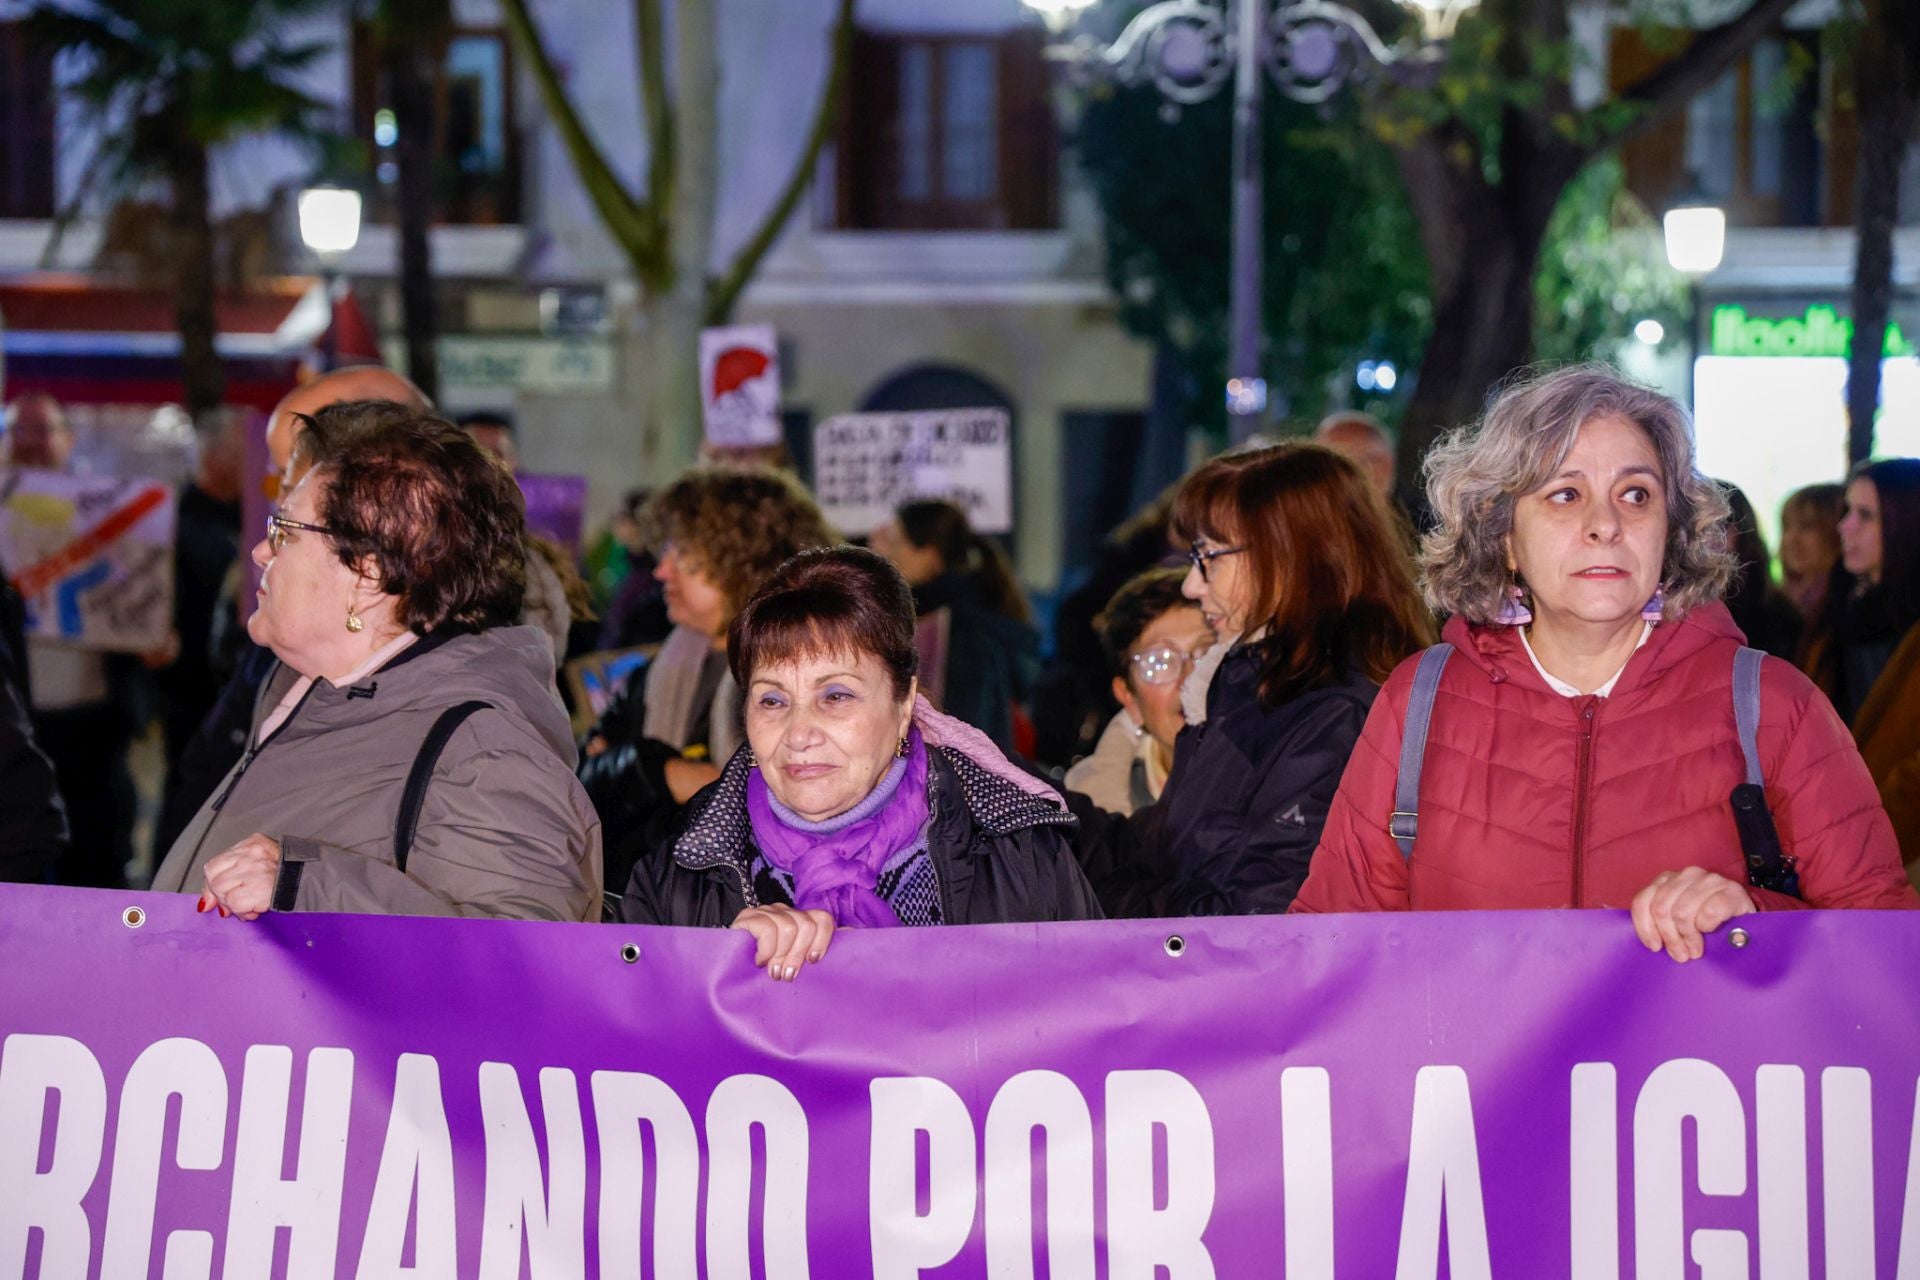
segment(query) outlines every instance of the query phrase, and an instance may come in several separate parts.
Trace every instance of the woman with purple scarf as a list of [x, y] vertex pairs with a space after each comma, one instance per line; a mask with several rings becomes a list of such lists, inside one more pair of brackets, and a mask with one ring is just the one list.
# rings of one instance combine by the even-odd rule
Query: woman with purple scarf
[[666, 845], [636, 866], [623, 901], [627, 922], [742, 928], [756, 937], [755, 963], [777, 980], [793, 980], [803, 963], [820, 961], [836, 927], [887, 927], [1097, 918], [1100, 910], [1069, 848], [1074, 821], [1055, 792], [1006, 760], [983, 734], [934, 710], [918, 691], [911, 589], [890, 562], [867, 550], [846, 546], [805, 551], [785, 563], [745, 604], [730, 625], [726, 655], [743, 694], [747, 749], [736, 753], [720, 778], [694, 797]]

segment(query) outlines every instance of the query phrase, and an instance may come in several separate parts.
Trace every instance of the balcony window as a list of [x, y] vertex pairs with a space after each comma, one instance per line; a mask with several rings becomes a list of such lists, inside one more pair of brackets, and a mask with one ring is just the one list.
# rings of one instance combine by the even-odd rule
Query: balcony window
[[858, 230], [976, 230], [1048, 228], [1057, 225], [1058, 145], [1038, 33], [1024, 29], [1001, 36], [962, 36], [857, 32], [839, 147], [836, 225]]
[[[513, 105], [511, 52], [503, 30], [459, 28], [452, 35], [431, 84], [431, 118], [426, 125], [431, 137], [436, 222], [451, 224], [499, 224], [519, 221], [519, 153]], [[372, 153], [374, 185], [368, 216], [391, 222], [399, 197], [398, 142], [407, 122], [399, 119], [388, 79], [369, 29], [357, 24], [354, 41], [355, 118], [357, 131]]]

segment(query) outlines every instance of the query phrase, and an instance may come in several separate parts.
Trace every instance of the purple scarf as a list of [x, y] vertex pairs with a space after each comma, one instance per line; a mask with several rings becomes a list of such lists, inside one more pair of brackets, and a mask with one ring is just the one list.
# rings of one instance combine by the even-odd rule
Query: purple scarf
[[897, 760], [870, 793], [849, 811], [820, 823], [806, 822], [777, 802], [756, 764], [747, 781], [747, 808], [755, 843], [770, 864], [792, 876], [796, 909], [824, 909], [841, 925], [883, 927], [900, 925], [898, 915], [874, 893], [880, 872], [896, 855], [914, 846], [929, 821], [926, 748], [917, 728], [910, 731], [908, 758]]

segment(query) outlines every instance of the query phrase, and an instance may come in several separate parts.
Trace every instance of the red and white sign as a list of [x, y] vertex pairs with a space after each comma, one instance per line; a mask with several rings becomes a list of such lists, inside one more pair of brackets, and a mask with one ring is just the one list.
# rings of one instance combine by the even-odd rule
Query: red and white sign
[[700, 341], [700, 372], [705, 438], [715, 446], [748, 447], [777, 444], [783, 437], [780, 415], [780, 376], [776, 333], [770, 325], [749, 325], [703, 330]]

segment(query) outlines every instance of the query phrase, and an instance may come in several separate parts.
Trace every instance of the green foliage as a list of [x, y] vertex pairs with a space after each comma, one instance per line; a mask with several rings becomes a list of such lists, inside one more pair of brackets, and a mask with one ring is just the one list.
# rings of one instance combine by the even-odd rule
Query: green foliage
[[1594, 161], [1566, 190], [1554, 212], [1535, 282], [1534, 350], [1538, 358], [1552, 363], [1588, 359], [1617, 360], [1637, 321], [1650, 317], [1664, 325], [1667, 343], [1684, 343], [1689, 314], [1686, 279], [1664, 262], [1658, 222], [1625, 190], [1623, 167], [1615, 156]]
[[[1324, 108], [1305, 107], [1269, 94], [1264, 118], [1266, 375], [1300, 425], [1356, 393], [1350, 376], [1360, 359], [1391, 359], [1403, 372], [1417, 368], [1431, 321], [1426, 257], [1388, 146], [1432, 128], [1466, 129], [1459, 163], [1482, 165], [1490, 182], [1500, 129], [1540, 99], [1542, 89], [1498, 74], [1488, 24], [1463, 23], [1444, 72], [1431, 83], [1361, 104], [1353, 93]], [[1222, 397], [1228, 324], [1231, 113], [1229, 93], [1173, 115], [1157, 89], [1100, 86], [1084, 94], [1075, 138], [1079, 159], [1104, 213], [1109, 275], [1128, 329], [1175, 351], [1188, 375], [1190, 421], [1217, 430], [1225, 424]], [[1660, 319], [1672, 342], [1685, 341], [1686, 283], [1663, 262], [1655, 220], [1624, 190], [1621, 164], [1610, 157], [1590, 164], [1559, 201], [1536, 278], [1535, 351], [1544, 359], [1614, 358], [1642, 318]], [[1565, 79], [1575, 57], [1569, 46], [1532, 52], [1533, 70]], [[1392, 393], [1359, 400], [1391, 421], [1406, 400], [1410, 378]], [[1608, 123], [1605, 106], [1596, 113], [1566, 115], [1571, 142]]]
[[[1266, 376], [1299, 421], [1311, 422], [1329, 403], [1329, 385], [1341, 382], [1357, 360], [1387, 358], [1408, 368], [1425, 337], [1428, 285], [1415, 227], [1388, 153], [1368, 142], [1351, 105], [1330, 112], [1268, 96], [1263, 123]], [[1231, 104], [1226, 92], [1171, 119], [1158, 89], [1101, 88], [1086, 95], [1075, 136], [1078, 155], [1103, 210], [1109, 274], [1129, 330], [1174, 349], [1190, 376], [1189, 417], [1197, 425], [1222, 429], [1229, 293]]]
[[275, 132], [317, 140], [324, 106], [297, 86], [297, 78], [334, 47], [331, 41], [290, 41], [281, 33], [298, 18], [338, 9], [334, 0], [39, 0], [25, 18], [29, 37], [72, 58], [77, 73], [64, 91], [89, 109], [99, 130], [100, 149], [92, 162], [118, 194], [166, 171], [168, 156], [180, 146], [208, 147], [252, 133]]

